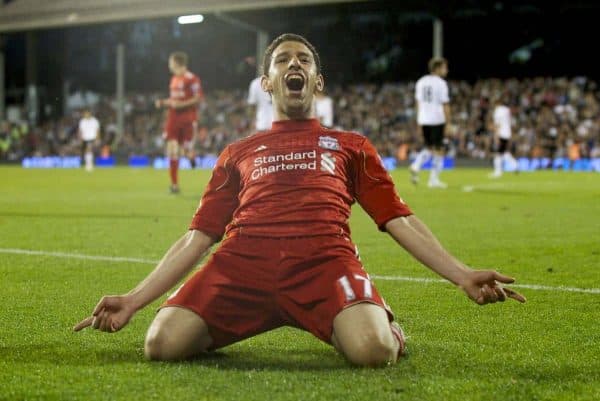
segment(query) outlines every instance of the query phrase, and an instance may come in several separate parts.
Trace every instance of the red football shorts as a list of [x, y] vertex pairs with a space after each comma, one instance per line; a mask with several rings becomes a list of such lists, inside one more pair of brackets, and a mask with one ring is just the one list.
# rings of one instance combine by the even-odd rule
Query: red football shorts
[[216, 349], [264, 332], [283, 326], [291, 326], [306, 330], [327, 343], [331, 343], [334, 317], [345, 308], [361, 302], [370, 302], [385, 308], [391, 322], [394, 316], [370, 281], [357, 256], [355, 246], [345, 237], [322, 236], [295, 238], [266, 238], [237, 235], [225, 239], [203, 268], [190, 277], [163, 305], [184, 307], [197, 313], [207, 323], [213, 342], [209, 349]]
[[171, 117], [167, 119], [165, 126], [165, 131], [167, 135], [167, 140], [176, 140], [180, 145], [185, 142], [189, 142], [193, 140], [196, 132], [197, 126], [197, 121], [188, 119], [174, 118]]

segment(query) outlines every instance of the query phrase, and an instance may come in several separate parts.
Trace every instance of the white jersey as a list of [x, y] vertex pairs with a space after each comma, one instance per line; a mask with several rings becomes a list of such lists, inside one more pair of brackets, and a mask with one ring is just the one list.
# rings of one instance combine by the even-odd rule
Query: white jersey
[[510, 110], [507, 106], [503, 105], [499, 105], [495, 107], [493, 114], [493, 122], [496, 127], [496, 133], [500, 138], [505, 139], [511, 139], [511, 114]]
[[436, 75], [426, 75], [417, 81], [415, 88], [415, 97], [418, 104], [418, 112], [417, 121], [419, 125], [431, 126], [444, 124], [446, 121], [444, 111], [444, 104], [449, 103], [449, 93], [448, 86], [445, 80]]
[[98, 120], [94, 117], [87, 118], [82, 118], [79, 123], [79, 130], [81, 134], [82, 140], [87, 141], [91, 141], [96, 139], [100, 126]]
[[271, 96], [270, 94], [262, 90], [259, 76], [250, 83], [247, 103], [256, 106], [255, 126], [257, 131], [263, 131], [271, 128], [273, 119], [273, 112]]
[[331, 97], [327, 96], [317, 97], [316, 96], [315, 101], [316, 116], [322, 125], [329, 128], [333, 127], [333, 112], [333, 101]]

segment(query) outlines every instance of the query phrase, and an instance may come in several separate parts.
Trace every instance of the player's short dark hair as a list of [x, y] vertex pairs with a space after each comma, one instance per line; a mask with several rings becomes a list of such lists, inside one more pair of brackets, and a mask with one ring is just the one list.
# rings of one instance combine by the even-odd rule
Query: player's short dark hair
[[185, 52], [179, 51], [177, 51], [172, 53], [171, 52], [170, 56], [178, 65], [187, 67], [188, 63], [188, 56]]
[[291, 33], [285, 33], [275, 38], [267, 48], [264, 55], [262, 67], [262, 74], [268, 74], [269, 68], [271, 61], [272, 55], [275, 49], [282, 43], [288, 41], [292, 41], [299, 42], [303, 44], [310, 50], [313, 55], [314, 60], [316, 66], [317, 74], [321, 74], [321, 64], [319, 55], [315, 47], [304, 37], [300, 35]]
[[433, 73], [435, 71], [439, 68], [444, 65], [447, 65], [447, 61], [445, 58], [441, 57], [435, 57], [430, 60], [428, 64], [429, 72]]

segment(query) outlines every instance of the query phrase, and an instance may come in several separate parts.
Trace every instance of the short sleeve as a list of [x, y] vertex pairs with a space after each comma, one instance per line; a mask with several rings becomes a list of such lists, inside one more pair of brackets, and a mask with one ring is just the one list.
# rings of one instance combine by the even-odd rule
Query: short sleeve
[[415, 98], [417, 101], [418, 102], [422, 102], [422, 93], [421, 89], [420, 91], [421, 85], [419, 80], [415, 86]]
[[355, 178], [354, 187], [356, 200], [375, 222], [381, 231], [385, 231], [385, 224], [389, 221], [397, 217], [409, 216], [413, 214], [408, 206], [397, 194], [392, 180], [384, 167], [376, 150], [372, 144], [366, 138], [355, 160]]
[[239, 203], [238, 195], [240, 186], [239, 175], [232, 163], [230, 156], [230, 149], [228, 145], [220, 155], [213, 170], [211, 178], [206, 188], [197, 210], [189, 227], [190, 230], [197, 230], [201, 231], [217, 240], [219, 240], [223, 235], [227, 226], [231, 220], [234, 212], [237, 208]]
[[192, 96], [198, 96], [199, 98], [203, 98], [203, 94], [201, 82], [199, 78], [197, 77], [193, 77], [195, 78], [191, 81], [190, 88]]
[[441, 89], [440, 98], [441, 103], [449, 103], [450, 100], [449, 95], [449, 90], [448, 85], [446, 81], [442, 81]]
[[250, 85], [248, 94], [247, 103], [251, 105], [256, 105], [258, 101], [256, 93], [256, 87], [255, 82], [257, 82], [253, 80]]

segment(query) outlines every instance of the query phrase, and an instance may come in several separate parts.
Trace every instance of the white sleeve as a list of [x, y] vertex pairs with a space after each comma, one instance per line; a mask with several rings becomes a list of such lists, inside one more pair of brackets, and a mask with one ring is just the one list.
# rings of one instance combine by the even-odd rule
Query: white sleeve
[[418, 80], [415, 86], [415, 98], [418, 102], [422, 102], [422, 97], [421, 84], [421, 80]]
[[255, 105], [258, 103], [258, 99], [257, 95], [256, 90], [255, 80], [253, 80], [250, 85], [248, 94], [247, 103], [251, 105]]
[[449, 103], [450, 99], [449, 98], [449, 89], [446, 81], [442, 81], [441, 89], [440, 94], [440, 99], [441, 103]]

